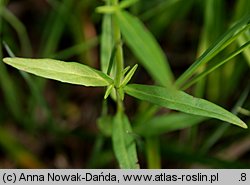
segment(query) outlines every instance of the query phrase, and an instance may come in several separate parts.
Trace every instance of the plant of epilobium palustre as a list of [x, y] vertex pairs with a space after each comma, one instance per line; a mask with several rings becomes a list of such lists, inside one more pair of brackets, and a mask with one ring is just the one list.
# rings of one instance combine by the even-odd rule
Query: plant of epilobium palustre
[[[249, 14], [239, 20], [210, 46], [178, 79], [175, 79], [164, 53], [151, 33], [146, 29], [141, 21], [130, 13], [124, 9], [136, 2], [133, 0], [127, 0], [119, 2], [118, 0], [107, 0], [105, 6], [98, 7], [96, 11], [103, 14], [103, 18], [101, 42], [101, 70], [94, 69], [86, 65], [74, 62], [65, 62], [48, 58], [44, 59], [19, 58], [15, 57], [2, 59], [5, 63], [18, 69], [38, 76], [63, 82], [85, 86], [100, 87], [105, 87], [106, 89], [104, 96], [105, 102], [110, 95], [117, 105], [116, 113], [114, 116], [108, 115], [102, 115], [99, 119], [102, 129], [111, 128], [110, 133], [112, 140], [114, 153], [119, 164], [120, 168], [139, 168], [140, 161], [138, 161], [135, 136], [133, 135], [134, 129], [140, 134], [147, 138], [165, 131], [175, 130], [197, 124], [206, 118], [215, 118], [247, 129], [247, 125], [239, 118], [235, 115], [221, 107], [209, 101], [189, 95], [183, 91], [196, 83], [216, 69], [249, 47], [250, 42], [246, 41], [239, 47], [220, 60], [213, 60], [219, 53], [237, 39], [250, 28], [250, 16]], [[123, 101], [126, 94], [143, 101], [149, 102], [152, 109], [157, 110], [160, 106], [181, 112], [171, 114], [166, 117], [166, 124], [154, 128], [155, 123], [157, 126], [157, 118], [152, 118], [144, 125], [142, 124], [132, 127], [126, 114], [125, 114]], [[136, 71], [138, 65], [136, 64], [131, 68], [125, 65], [123, 54], [123, 41], [129, 47], [140, 63], [145, 68], [157, 85], [129, 84], [130, 81]], [[176, 118], [190, 121], [180, 124], [171, 124]], [[110, 116], [111, 123], [104, 119]]]

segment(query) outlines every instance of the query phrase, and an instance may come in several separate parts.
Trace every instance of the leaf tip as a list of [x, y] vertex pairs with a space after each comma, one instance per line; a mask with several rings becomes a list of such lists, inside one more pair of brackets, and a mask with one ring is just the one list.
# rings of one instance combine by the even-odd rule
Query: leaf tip
[[245, 129], [248, 129], [247, 123], [246, 125], [243, 121], [240, 126]]
[[248, 125], [244, 122], [241, 120], [240, 119], [236, 125], [242, 128], [247, 129], [248, 129]]
[[110, 94], [112, 91], [114, 87], [114, 84], [108, 86], [104, 96], [104, 99], [108, 99], [107, 98]]
[[5, 57], [7, 58], [3, 58], [3, 62], [7, 64], [11, 61], [11, 58], [9, 57]]

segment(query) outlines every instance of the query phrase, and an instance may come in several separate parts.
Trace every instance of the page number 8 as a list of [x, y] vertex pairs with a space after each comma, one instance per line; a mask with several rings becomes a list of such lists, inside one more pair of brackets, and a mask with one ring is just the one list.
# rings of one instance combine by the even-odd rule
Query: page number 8
[[241, 176], [240, 181], [246, 181], [246, 173], [241, 173]]

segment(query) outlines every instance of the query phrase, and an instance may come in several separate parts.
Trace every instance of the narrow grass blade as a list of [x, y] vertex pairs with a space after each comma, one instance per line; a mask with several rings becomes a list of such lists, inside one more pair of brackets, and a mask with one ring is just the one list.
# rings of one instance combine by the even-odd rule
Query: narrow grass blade
[[143, 24], [140, 20], [128, 13], [124, 11], [116, 11], [116, 15], [117, 23], [121, 30], [122, 34], [126, 41], [128, 45], [134, 53], [139, 59], [141, 63], [147, 70], [155, 81], [164, 86], [171, 85], [173, 80], [173, 75], [166, 59], [163, 52], [155, 39], [151, 33], [146, 30]]
[[38, 59], [18, 58], [4, 58], [3, 61], [8, 64], [18, 69], [43, 77], [56, 80], [63, 82], [87, 86], [107, 86], [113, 83], [113, 80], [105, 74], [99, 71], [82, 64], [77, 63], [73, 62], [64, 62], [56, 60], [50, 59]]
[[[43, 107], [46, 116], [47, 115], [49, 120], [50, 118], [51, 120], [51, 115], [46, 102], [43, 97], [42, 92], [41, 94], [42, 90], [41, 90], [44, 86], [44, 80], [40, 80], [32, 78], [29, 74], [23, 71], [19, 71], [21, 75], [24, 79], [29, 87], [32, 95], [33, 95], [35, 100], [38, 102], [41, 107]], [[4, 46], [6, 50], [10, 57], [14, 58], [15, 57], [16, 57], [13, 52], [10, 48], [8, 44], [4, 42]], [[22, 118], [21, 120], [23, 120]], [[24, 122], [26, 122], [25, 120]], [[20, 122], [20, 119], [19, 120]]]
[[[162, 16], [165, 18], [166, 16], [162, 14], [165, 14], [169, 16], [170, 17], [166, 19], [166, 23], [168, 24], [170, 20], [168, 19], [174, 19], [179, 18], [182, 14], [186, 14], [185, 13], [183, 5], [186, 5], [186, 8], [189, 8], [191, 4], [192, 4], [194, 0], [189, 0], [188, 2], [184, 0], [170, 0], [166, 1], [156, 2], [152, 1], [151, 6], [152, 7], [148, 9], [140, 15], [140, 18], [144, 21], [158, 17]], [[181, 11], [177, 12], [178, 7]], [[157, 21], [156, 19], [155, 21]]]
[[[215, 143], [219, 141], [220, 137], [221, 139], [222, 137], [228, 129], [229, 128], [229, 124], [222, 124], [224, 125], [220, 125], [208, 138], [207, 137], [203, 145], [200, 149], [200, 150], [202, 153], [206, 153]], [[249, 96], [250, 88], [250, 84], [249, 82], [247, 86], [244, 90], [237, 101], [232, 110], [232, 113], [236, 115], [238, 114], [238, 107], [239, 107], [243, 106], [246, 101], [248, 96]]]
[[[197, 56], [200, 56], [204, 51], [208, 49], [211, 44], [218, 39], [220, 35], [222, 35], [223, 31], [225, 28], [225, 9], [224, 0], [223, 1], [219, 0], [211, 0], [207, 1], [203, 1], [199, 2], [203, 5], [204, 11], [204, 21], [199, 43], [197, 52]], [[216, 93], [222, 91], [220, 90], [221, 86], [219, 80], [215, 81], [219, 83], [209, 83], [212, 82], [212, 78], [216, 78], [219, 72], [216, 73], [214, 73], [206, 78], [199, 79], [195, 87], [195, 91], [194, 94], [198, 97], [203, 97], [205, 92], [205, 88], [207, 88], [208, 92], [211, 98], [211, 94], [210, 92], [211, 90], [216, 92], [212, 99], [209, 100], [214, 100], [221, 93]], [[205, 65], [200, 67], [197, 71], [197, 74], [206, 70], [206, 66]], [[181, 90], [186, 89], [187, 85], [187, 83], [185, 83], [184, 87], [181, 88]], [[209, 87], [206, 87], [207, 84]], [[209, 85], [213, 85], [211, 87]], [[210, 88], [213, 86], [214, 88]], [[210, 33], [212, 32], [213, 34]]]
[[[17, 92], [19, 92], [17, 89], [17, 87], [13, 82], [10, 75], [8, 73], [5, 65], [1, 62], [0, 65], [0, 84], [1, 90], [3, 93], [4, 101], [5, 101], [8, 108], [16, 120], [20, 120], [22, 116], [22, 108], [20, 100]], [[0, 40], [0, 60], [2, 60], [3, 56], [3, 49], [2, 45], [3, 41], [2, 35], [1, 35]], [[3, 31], [3, 21], [2, 16], [0, 16], [0, 35]], [[4, 6], [6, 2], [2, 1], [0, 3], [0, 15], [1, 15], [1, 12], [4, 8]]]
[[48, 57], [62, 60], [66, 59], [65, 60], [74, 56], [74, 55], [78, 55], [83, 53], [83, 52], [88, 50], [92, 48], [97, 46], [99, 43], [99, 38], [96, 37], [92, 38], [83, 42], [70, 47], [60, 51], [52, 54]]
[[132, 134], [132, 130], [128, 119], [126, 115], [125, 116], [122, 112], [118, 112], [115, 116], [113, 120], [112, 133], [112, 139], [115, 155], [119, 163], [120, 168], [125, 169], [132, 169], [139, 168], [136, 150], [136, 146], [134, 138]]
[[[65, 1], [60, 1], [56, 7], [54, 7], [54, 11], [52, 11], [49, 17], [46, 25], [44, 29], [43, 37], [42, 38], [42, 42], [41, 46], [45, 47], [40, 49], [42, 49], [41, 54], [42, 56], [46, 57], [50, 56], [55, 52], [61, 37], [66, 24], [70, 17], [72, 13], [74, 2], [75, 1], [69, 0], [63, 0]], [[54, 1], [50, 1], [48, 2], [52, 2]]]
[[[188, 0], [190, 1], [182, 0], [168, 0], [166, 1], [149, 1], [147, 2], [151, 5], [147, 7], [149, 7], [142, 11], [141, 15], [139, 15], [139, 17], [142, 21], [146, 21], [147, 23], [147, 27], [149, 27], [151, 32], [154, 33], [155, 36], [159, 38], [161, 37], [165, 37], [166, 31], [169, 25], [177, 20], [184, 18], [186, 15], [190, 10], [195, 0]], [[144, 2], [140, 0], [140, 3], [143, 7]]]
[[161, 169], [161, 162], [160, 139], [160, 138], [156, 136], [154, 137], [146, 137], [145, 140], [145, 149], [147, 157], [147, 168], [150, 169]]
[[245, 15], [247, 15], [250, 11], [250, 1], [248, 0], [240, 0], [242, 1], [237, 1], [235, 7], [234, 20], [238, 20], [239, 19]]
[[178, 130], [190, 127], [194, 125], [196, 125], [208, 118], [206, 118], [201, 116], [197, 116], [189, 114], [183, 113], [173, 113], [171, 114], [158, 116], [154, 117], [147, 121], [143, 124], [141, 124], [137, 127], [134, 128], [135, 132], [137, 132], [141, 135], [146, 136], [155, 136], [172, 131]]
[[204, 64], [205, 64], [210, 60], [222, 50], [236, 39], [240, 36], [239, 35], [250, 27], [250, 14], [248, 14], [248, 15], [244, 17], [238, 22], [230, 29], [215, 42], [211, 46], [211, 47], [206, 50], [187, 70], [178, 78], [175, 84], [178, 87], [182, 86], [185, 82], [187, 80], [191, 77], [198, 68]]
[[[241, 45], [245, 43], [250, 40], [250, 31], [247, 32], [239, 37], [238, 40], [239, 45]], [[249, 47], [247, 48], [243, 51], [243, 54], [250, 68], [250, 49]]]
[[32, 49], [29, 37], [25, 26], [24, 25], [12, 12], [5, 8], [2, 8], [0, 12], [0, 16], [1, 16], [14, 28], [17, 33], [18, 37], [20, 41], [22, 51], [25, 56], [30, 56], [32, 53]]
[[[6, 101], [6, 104], [8, 108], [16, 120], [20, 120], [22, 116], [22, 108], [20, 100], [17, 92], [19, 92], [17, 89], [17, 87], [13, 82], [10, 75], [9, 75], [5, 65], [1, 62], [0, 65], [0, 83], [1, 91], [3, 91], [4, 100]], [[3, 56], [2, 51], [2, 44], [1, 46], [2, 41], [0, 38], [0, 59], [1, 61]], [[0, 28], [1, 26], [1, 18], [0, 20]], [[1, 5], [0, 7], [1, 9]]]
[[[199, 56], [215, 41], [217, 40], [222, 33], [223, 29], [224, 29], [223, 24], [225, 22], [224, 17], [224, 10], [225, 6], [224, 5], [224, 1], [219, 0], [210, 0], [208, 1], [203, 1], [199, 2], [203, 5], [204, 11], [204, 21], [202, 30], [200, 38], [200, 42], [198, 48], [198, 56]], [[210, 33], [213, 32], [213, 34]]]
[[13, 115], [17, 120], [21, 119], [22, 113], [21, 103], [18, 95], [16, 89], [17, 88], [14, 84], [11, 78], [8, 73], [6, 68], [2, 62], [0, 65], [0, 86], [2, 87], [2, 91], [3, 91], [6, 103], [9, 109]]
[[204, 71], [197, 75], [186, 84], [182, 87], [182, 89], [186, 89], [196, 82], [198, 81], [205, 76], [212, 72], [216, 69], [230, 60], [236, 56], [241, 53], [246, 49], [248, 49], [250, 45], [250, 41], [249, 41], [232, 53], [226, 58], [218, 62], [219, 61], [215, 60], [209, 63], [207, 67]]
[[203, 99], [196, 98], [184, 92], [172, 89], [168, 89], [161, 87], [157, 86], [147, 85], [131, 84], [133, 85], [127, 85], [124, 89], [126, 93], [134, 97], [168, 108], [181, 111], [186, 113], [203, 116], [215, 118], [234, 124], [243, 128], [247, 128], [247, 125], [243, 121], [233, 114], [219, 106], [214, 104], [213, 103]]

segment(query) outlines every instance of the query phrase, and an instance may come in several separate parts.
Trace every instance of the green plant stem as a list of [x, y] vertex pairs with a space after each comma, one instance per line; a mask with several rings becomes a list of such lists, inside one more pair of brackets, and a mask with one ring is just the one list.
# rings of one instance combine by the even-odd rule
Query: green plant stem
[[[123, 53], [122, 49], [121, 34], [120, 29], [116, 22], [115, 23], [114, 19], [112, 20], [113, 26], [114, 41], [116, 45], [116, 54], [115, 58], [116, 64], [116, 68], [115, 85], [118, 89], [119, 88], [123, 75], [122, 71], [123, 71], [124, 64], [123, 63]], [[112, 0], [112, 5], [118, 5], [119, 0]]]
[[[122, 98], [119, 92], [120, 85], [123, 78], [123, 70], [124, 66], [123, 55], [122, 45], [121, 38], [121, 32], [119, 27], [115, 21], [116, 20], [112, 19], [114, 39], [116, 49], [115, 60], [116, 71], [114, 83], [117, 91], [116, 96], [117, 94], [117, 110], [118, 112], [123, 111], [123, 105]], [[111, 5], [115, 6], [118, 5], [119, 1], [120, 0], [112, 0]]]
[[119, 92], [117, 91], [119, 90], [116, 90], [116, 94], [117, 100], [116, 99], [117, 103], [117, 112], [123, 112], [124, 110], [123, 101], [121, 97]]
[[[120, 41], [118, 41], [119, 43], [117, 45], [116, 60], [116, 70], [115, 85], [116, 87], [120, 87], [120, 84], [123, 77], [123, 60], [122, 45], [120, 39], [121, 38], [118, 35], [118, 33], [116, 38], [119, 38], [119, 39], [115, 39]], [[117, 30], [119, 30], [118, 28]]]
[[161, 162], [159, 142], [159, 138], [157, 136], [155, 137], [147, 137], [146, 140], [146, 149], [147, 161], [148, 169], [160, 169], [161, 167]]

